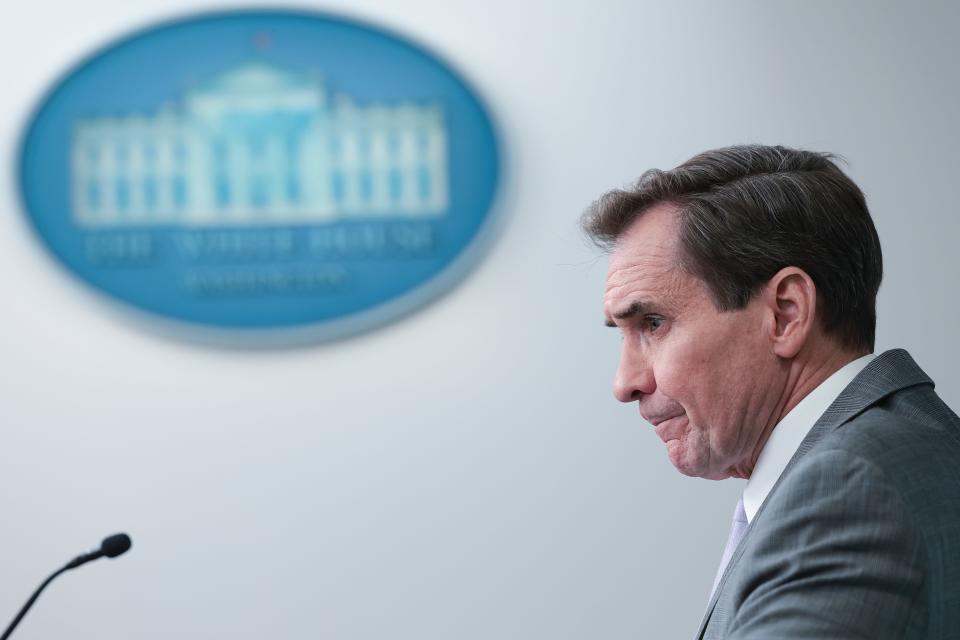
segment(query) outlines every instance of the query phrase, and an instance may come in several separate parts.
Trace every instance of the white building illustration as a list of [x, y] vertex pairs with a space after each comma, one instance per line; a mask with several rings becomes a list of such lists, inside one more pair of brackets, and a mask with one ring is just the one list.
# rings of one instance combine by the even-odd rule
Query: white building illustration
[[448, 207], [447, 135], [439, 105], [413, 103], [357, 105], [344, 95], [329, 101], [321, 81], [257, 62], [236, 67], [187, 93], [180, 106], [165, 106], [155, 116], [129, 115], [81, 120], [75, 124], [71, 149], [73, 220], [85, 227], [162, 225], [207, 226], [318, 223], [355, 218], [411, 219], [445, 215]]

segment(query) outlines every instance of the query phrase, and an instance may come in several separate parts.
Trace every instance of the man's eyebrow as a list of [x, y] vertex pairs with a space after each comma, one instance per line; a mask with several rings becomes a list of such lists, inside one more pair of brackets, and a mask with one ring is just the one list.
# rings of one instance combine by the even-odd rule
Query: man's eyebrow
[[[644, 314], [649, 311], [650, 307], [649, 303], [641, 300], [638, 300], [633, 302], [624, 309], [613, 314], [613, 318], [619, 320], [624, 320]], [[615, 322], [609, 316], [605, 320], [605, 325], [609, 327], [616, 327]]]

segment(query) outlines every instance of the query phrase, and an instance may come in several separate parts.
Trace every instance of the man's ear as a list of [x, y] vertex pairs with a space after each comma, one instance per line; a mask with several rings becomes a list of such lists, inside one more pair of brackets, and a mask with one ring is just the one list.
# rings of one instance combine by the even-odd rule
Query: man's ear
[[769, 334], [775, 354], [783, 358], [793, 358], [799, 353], [815, 329], [817, 293], [814, 282], [806, 272], [796, 267], [785, 267], [775, 274], [767, 283], [762, 292], [763, 300], [768, 312], [769, 324]]

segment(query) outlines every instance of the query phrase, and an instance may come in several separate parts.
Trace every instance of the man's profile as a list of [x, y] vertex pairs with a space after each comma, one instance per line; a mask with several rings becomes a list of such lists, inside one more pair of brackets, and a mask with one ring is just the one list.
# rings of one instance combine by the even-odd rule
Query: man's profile
[[825, 154], [753, 144], [705, 152], [670, 171], [648, 170], [633, 188], [605, 193], [583, 216], [584, 231], [611, 254], [603, 307], [607, 324], [622, 331], [623, 346], [613, 390], [620, 402], [637, 402], [641, 414], [665, 444], [670, 461], [681, 473], [710, 479], [747, 478], [698, 637], [706, 639], [829, 638], [960, 638], [960, 420], [937, 396], [930, 380], [903, 349], [874, 355], [876, 297], [882, 277], [881, 245], [861, 191]]

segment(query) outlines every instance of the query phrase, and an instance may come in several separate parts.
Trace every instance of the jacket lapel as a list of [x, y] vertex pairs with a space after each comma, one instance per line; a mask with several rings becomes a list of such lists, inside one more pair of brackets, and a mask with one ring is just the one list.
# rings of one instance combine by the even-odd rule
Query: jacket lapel
[[826, 435], [888, 396], [903, 389], [922, 384], [934, 385], [933, 381], [923, 372], [907, 352], [902, 349], [893, 349], [880, 354], [847, 386], [814, 425], [803, 441], [764, 501], [734, 552], [708, 605], [700, 625], [697, 638], [701, 640], [727, 578], [741, 556], [753, 528], [752, 524], [763, 515], [764, 508], [783, 480], [800, 459], [808, 452]]

